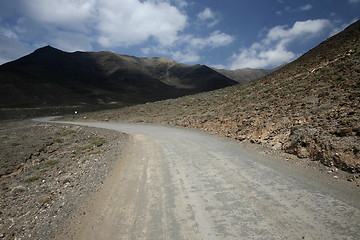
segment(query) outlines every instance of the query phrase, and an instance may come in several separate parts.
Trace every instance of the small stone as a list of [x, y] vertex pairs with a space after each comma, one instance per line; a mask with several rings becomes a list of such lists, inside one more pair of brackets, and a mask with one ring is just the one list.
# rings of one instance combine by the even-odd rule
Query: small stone
[[0, 233], [0, 238], [4, 238], [5, 236], [5, 234], [4, 233]]
[[27, 189], [23, 186], [20, 185], [15, 187], [11, 190], [11, 192], [16, 193], [18, 193], [23, 192]]
[[332, 177], [335, 179], [339, 179], [339, 177], [337, 176]]
[[62, 182], [64, 183], [62, 184], [70, 183], [71, 181], [71, 177], [65, 177]]

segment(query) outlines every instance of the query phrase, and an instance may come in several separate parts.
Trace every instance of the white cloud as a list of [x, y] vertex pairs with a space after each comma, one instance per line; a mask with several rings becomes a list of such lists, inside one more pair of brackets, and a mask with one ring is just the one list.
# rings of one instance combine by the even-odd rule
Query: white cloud
[[176, 7], [172, 6], [166, 2], [130, 0], [123, 0], [120, 5], [118, 0], [102, 0], [99, 6], [99, 22], [96, 29], [101, 33], [98, 41], [102, 46], [106, 47], [129, 46], [138, 44], [153, 38], [162, 45], [172, 45], [178, 38], [178, 33], [182, 31], [186, 27], [187, 21], [187, 16], [181, 13]]
[[258, 43], [254, 43], [250, 48], [246, 49], [241, 49], [239, 53], [232, 56], [232, 64], [230, 65], [230, 69], [253, 68], [260, 68], [275, 67], [280, 65], [284, 63], [284, 62], [288, 62], [295, 58], [295, 54], [291, 52], [286, 50], [284, 44], [277, 44], [274, 46], [264, 46]]
[[[39, 39], [30, 39], [31, 36], [36, 36], [32, 32], [34, 29], [37, 33], [41, 33], [40, 37], [51, 43], [51, 39], [52, 35], [58, 35], [69, 36], [74, 33], [73, 39], [81, 37], [84, 43], [83, 37], [87, 37], [88, 39], [86, 44], [98, 42], [102, 47], [122, 47], [131, 46], [143, 43], [149, 40], [153, 40], [162, 45], [172, 45], [178, 38], [179, 33], [184, 30], [187, 25], [187, 15], [171, 4], [184, 7], [188, 4], [185, 0], [87, 0], [34, 0], [30, 1], [26, 0], [13, 0], [18, 4], [11, 4], [6, 8], [8, 12], [16, 12], [26, 20], [27, 33], [22, 34], [22, 38], [30, 41], [34, 40], [39, 41]], [[7, 31], [2, 28], [2, 34], [14, 38], [18, 36], [13, 29], [26, 23], [18, 23], [11, 26], [6, 27]], [[59, 39], [55, 41], [60, 43], [70, 45], [71, 40]], [[89, 49], [89, 45], [82, 48]], [[9, 14], [4, 13], [7, 18]], [[38, 34], [35, 38], [40, 38]]]
[[[182, 35], [177, 43], [180, 50], [176, 51], [175, 52], [161, 47], [157, 47], [150, 49], [154, 52], [160, 54], [165, 54], [169, 55], [174, 58], [174, 60], [180, 61], [186, 63], [195, 63], [201, 59], [199, 52], [209, 50], [216, 48], [227, 46], [233, 42], [235, 38], [232, 36], [221, 32], [217, 30], [205, 37], [196, 37], [192, 35]], [[143, 49], [143, 53], [149, 54], [149, 49], [145, 48], [147, 49]]]
[[186, 51], [185, 53], [180, 51], [173, 51], [175, 52], [170, 52], [170, 54], [173, 60], [184, 63], [193, 63], [198, 62], [202, 59], [201, 58], [197, 53], [193, 52]]
[[48, 24], [65, 29], [86, 32], [88, 29], [87, 25], [90, 21], [94, 14], [95, 8], [96, 0], [58, 0], [54, 1], [44, 0], [34, 0], [30, 1], [22, 0], [25, 10], [28, 17], [38, 22]]
[[[186, 33], [189, 24], [186, 9], [193, 2], [186, 0], [50, 0], [12, 0], [7, 4], [0, 2], [0, 36], [7, 38], [34, 49], [48, 44], [66, 51], [90, 51], [97, 47], [109, 49], [123, 48], [135, 46], [139, 46], [144, 55], [155, 54], [172, 57], [176, 60], [188, 63], [193, 63], [201, 60], [201, 53], [216, 48], [226, 46], [234, 41], [234, 37], [219, 31], [199, 35]], [[199, 24], [212, 27], [218, 23], [220, 14], [209, 8], [206, 8], [196, 16], [196, 21], [191, 24], [195, 26]]]
[[93, 49], [89, 38], [85, 35], [81, 33], [73, 33], [57, 31], [53, 35], [49, 40], [49, 44], [53, 46], [62, 50], [70, 52], [79, 51], [92, 51]]
[[185, 41], [189, 41], [189, 45], [193, 48], [198, 49], [202, 49], [206, 47], [215, 48], [228, 45], [234, 41], [234, 37], [225, 33], [223, 33], [219, 31], [213, 31], [209, 36], [205, 38], [193, 37], [187, 37]]
[[155, 46], [145, 47], [141, 49], [142, 53], [146, 55], [152, 54], [152, 53], [171, 56], [170, 57], [174, 60], [185, 63], [195, 63], [201, 60], [200, 52], [205, 50], [217, 48], [221, 47], [226, 46], [233, 42], [235, 38], [232, 36], [219, 31], [215, 31], [205, 37], [196, 37], [192, 35], [181, 35], [176, 43], [176, 49], [181, 49], [174, 51], [174, 46], [163, 46], [159, 45]]
[[316, 20], [311, 20], [300, 22], [296, 22], [291, 28], [287, 28], [287, 26], [276, 26], [269, 30], [265, 38], [259, 42], [253, 44], [247, 49], [240, 49], [240, 52], [232, 56], [230, 68], [235, 69], [250, 67], [251, 68], [272, 68], [293, 60], [297, 55], [287, 49], [288, 45], [293, 42], [300, 39], [304, 40], [304, 37], [314, 37], [321, 33], [326, 28], [330, 27], [331, 25], [330, 21], [325, 19], [318, 19]]
[[18, 39], [16, 38], [18, 38], [18, 34], [12, 30], [9, 26], [5, 27], [0, 26], [0, 34], [8, 38]]
[[301, 11], [307, 11], [312, 9], [314, 7], [310, 4], [306, 4], [308, 5], [300, 6], [299, 9]]
[[205, 8], [203, 11], [198, 14], [198, 18], [203, 21], [207, 21], [206, 20], [215, 18], [215, 14], [213, 12], [210, 8]]
[[212, 27], [219, 23], [220, 21], [219, 17], [218, 19], [218, 14], [217, 14], [214, 12], [209, 8], [205, 8], [204, 10], [197, 15], [198, 20], [202, 23], [208, 24], [207, 25], [208, 27]]
[[185, 0], [172, 0], [173, 3], [180, 8], [184, 8], [188, 6], [188, 2]]
[[359, 3], [360, 1], [360, 0], [349, 0], [349, 3]]
[[313, 7], [311, 4], [308, 4], [294, 8], [290, 7], [291, 6], [286, 6], [285, 9], [287, 12], [295, 12], [308, 11], [314, 8]]
[[267, 37], [267, 41], [276, 41], [274, 40], [290, 41], [299, 36], [306, 34], [315, 34], [319, 32], [326, 27], [330, 26], [331, 24], [329, 20], [325, 19], [318, 19], [316, 20], [299, 21], [294, 24], [292, 28], [288, 29], [284, 29], [287, 27], [285, 26], [278, 26], [274, 27], [268, 32]]
[[228, 67], [222, 64], [213, 64], [208, 66], [212, 67], [211, 68], [221, 69], [225, 69]]

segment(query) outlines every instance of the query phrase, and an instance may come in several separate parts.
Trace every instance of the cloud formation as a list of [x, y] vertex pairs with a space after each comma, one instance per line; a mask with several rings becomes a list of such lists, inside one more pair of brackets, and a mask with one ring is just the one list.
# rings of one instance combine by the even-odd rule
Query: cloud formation
[[197, 62], [201, 59], [200, 52], [229, 45], [236, 39], [232, 36], [218, 30], [211, 33], [205, 37], [199, 37], [189, 34], [185, 35], [181, 35], [176, 43], [176, 49], [181, 49], [174, 51], [173, 46], [169, 47], [163, 46], [154, 46], [142, 49], [142, 52], [147, 55], [152, 53], [157, 54], [169, 55], [174, 60], [185, 63], [193, 63]]
[[211, 9], [207, 7], [201, 12], [197, 15], [198, 20], [202, 23], [205, 23], [208, 27], [212, 27], [219, 23], [220, 21], [219, 17], [218, 19], [218, 14], [217, 14], [211, 10]]
[[[284, 8], [286, 12], [292, 13], [308, 11], [314, 8], [313, 7], [311, 4], [307, 4], [305, 5], [300, 6], [296, 7], [293, 7], [287, 6]], [[275, 12], [276, 14], [280, 16], [283, 12], [279, 10]], [[284, 2], [280, 2], [280, 1], [278, 2], [282, 4]]]
[[223, 33], [218, 30], [213, 32], [209, 35], [210, 36], [204, 38], [198, 37], [192, 37], [192, 36], [187, 38], [186, 41], [188, 41], [190, 46], [193, 48], [198, 49], [202, 49], [206, 47], [213, 48], [215, 48], [228, 45], [234, 41], [234, 37], [230, 35]]
[[325, 19], [316, 19], [318, 20], [299, 21], [294, 24], [291, 28], [287, 28], [287, 26], [277, 26], [270, 29], [264, 39], [251, 45], [250, 48], [246, 48], [240, 49], [239, 53], [232, 55], [230, 67], [231, 69], [248, 68], [271, 68], [276, 67], [284, 63], [293, 60], [297, 55], [287, 49], [290, 44], [302, 37], [314, 37], [322, 32], [326, 28], [331, 26], [330, 21]]
[[183, 14], [175, 7], [165, 2], [130, 0], [123, 0], [121, 5], [117, 0], [108, 0], [106, 1], [101, 1], [98, 7], [99, 17], [99, 22], [97, 25], [97, 29], [100, 34], [98, 41], [103, 47], [129, 46], [141, 43], [152, 37], [156, 39], [156, 41], [162, 45], [172, 45], [178, 38], [178, 33], [185, 29], [187, 22], [187, 17]]
[[[231, 36], [219, 31], [214, 31], [207, 36], [186, 33], [190, 24], [185, 9], [188, 5], [187, 0], [65, 0], [34, 0], [30, 1], [24, 0], [13, 0], [11, 4], [6, 5], [4, 9], [0, 11], [1, 15], [0, 22], [11, 14], [21, 16], [15, 21], [6, 21], [12, 24], [0, 24], [0, 35], [8, 41], [15, 40], [29, 46], [25, 49], [40, 47], [44, 45], [51, 45], [66, 51], [92, 51], [94, 46], [107, 49], [125, 48], [141, 46], [143, 54], [164, 54], [187, 63], [201, 60], [200, 52], [208, 48], [216, 48], [228, 45], [235, 39]], [[196, 15], [196, 19], [210, 27], [219, 23], [218, 14], [209, 8], [205, 9]], [[15, 51], [11, 55], [15, 55], [20, 51]]]
[[58, 0], [56, 1], [40, 0], [24, 1], [26, 0], [19, 2], [23, 4], [22, 5], [23, 13], [26, 17], [39, 24], [50, 25], [56, 28], [66, 29], [68, 30], [84, 32], [88, 32], [91, 25], [91, 20], [95, 14], [96, 2], [95, 0], [80, 0], [76, 1], [70, 0]]
[[[10, 1], [0, 1], [0, 37], [3, 44], [0, 48], [4, 50], [0, 53], [1, 63], [17, 58], [29, 53], [37, 48], [48, 45], [67, 51], [91, 51], [106, 50], [133, 55], [158, 56], [166, 57], [186, 63], [197, 63], [201, 61], [212, 64], [223, 59], [228, 59], [231, 54], [235, 52], [231, 58], [231, 64], [233, 68], [243, 65], [248, 66], [266, 67], [291, 60], [300, 54], [302, 48], [306, 46], [313, 46], [311, 41], [305, 41], [309, 37], [318, 35], [327, 24], [325, 20], [295, 21], [308, 15], [309, 10], [313, 16], [323, 11], [317, 7], [314, 0], [300, 4], [277, 0], [281, 11], [276, 11], [277, 17], [273, 19], [275, 13], [265, 9], [260, 9], [268, 26], [274, 26], [282, 22], [297, 22], [292, 26], [277, 26], [265, 31], [265, 35], [260, 40], [255, 37], [258, 30], [246, 27], [250, 24], [245, 20], [237, 23], [236, 19], [247, 15], [239, 13], [246, 10], [239, 1], [232, 0], [234, 4], [231, 8], [238, 7], [240, 12], [230, 11], [225, 15], [221, 8], [217, 8], [217, 4], [210, 2], [202, 3], [189, 0], [12, 0]], [[323, 36], [336, 33], [344, 28], [345, 22], [352, 21], [349, 17], [345, 21], [338, 12], [333, 11], [330, 16], [332, 25]], [[251, 19], [257, 27], [264, 23], [262, 18], [251, 15], [246, 17]], [[347, 0], [343, 3], [354, 8], [360, 0]], [[243, 42], [251, 42], [250, 48], [238, 50]], [[247, 1], [251, 5], [257, 5], [252, 1]], [[315, 42], [320, 39], [313, 38]], [[236, 47], [235, 51], [230, 49]]]
[[299, 10], [302, 11], [307, 11], [312, 9], [314, 7], [310, 4], [305, 4], [307, 5], [301, 6], [300, 5]]
[[112, 47], [136, 45], [145, 41], [151, 38], [155, 38], [160, 44], [169, 45], [173, 43], [178, 37], [178, 33], [184, 29], [187, 23], [187, 16], [182, 13], [175, 7], [164, 1], [155, 1], [123, 0], [120, 2], [116, 0], [59, 0], [55, 1], [41, 0], [35, 0], [31, 1], [24, 1], [24, 7], [27, 17], [36, 22], [43, 25], [42, 27], [51, 27], [53, 31], [61, 30], [62, 31], [82, 33], [88, 36], [91, 34], [96, 36], [96, 40], [102, 47]]

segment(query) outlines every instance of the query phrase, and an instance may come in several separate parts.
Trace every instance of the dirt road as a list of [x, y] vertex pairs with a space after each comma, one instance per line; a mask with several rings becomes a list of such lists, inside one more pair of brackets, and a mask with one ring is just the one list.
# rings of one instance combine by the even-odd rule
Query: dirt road
[[76, 123], [83, 125], [111, 129], [131, 134], [130, 140], [125, 149], [122, 157], [104, 183], [102, 188], [89, 199], [70, 222], [69, 226], [59, 238], [82, 239], [358, 239], [360, 226], [360, 197], [359, 190], [342, 184], [334, 179], [319, 178], [313, 173], [292, 165], [281, 159], [274, 159], [270, 156], [258, 154], [231, 140], [192, 130], [141, 124], [99, 123]]

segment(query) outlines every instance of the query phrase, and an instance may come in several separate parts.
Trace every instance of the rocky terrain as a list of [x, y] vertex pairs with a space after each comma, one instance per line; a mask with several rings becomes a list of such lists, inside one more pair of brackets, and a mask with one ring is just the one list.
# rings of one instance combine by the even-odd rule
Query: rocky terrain
[[354, 174], [352, 181], [357, 178], [360, 171], [360, 42], [360, 20], [350, 26], [342, 32], [330, 38], [295, 61], [267, 76], [258, 80], [210, 92], [168, 100], [98, 113], [81, 115], [77, 117], [90, 119], [114, 121], [147, 122], [167, 124], [202, 129], [239, 140], [266, 145], [278, 150], [295, 155], [300, 159], [310, 159], [331, 167], [336, 167]]
[[[270, 150], [283, 153], [287, 160], [317, 168], [335, 178], [341, 178], [360, 186], [360, 39], [360, 22], [356, 22], [339, 34], [327, 40], [295, 61], [258, 80], [214, 91], [168, 100], [100, 112], [74, 114], [65, 118], [86, 121], [92, 120], [159, 123], [200, 129], [242, 141], [247, 147], [250, 142], [266, 155]], [[0, 182], [1, 188], [0, 211], [0, 239], [48, 239], [54, 237], [61, 230], [62, 224], [88, 195], [99, 189], [104, 178], [120, 155], [127, 136], [122, 134], [101, 129], [24, 121], [0, 122]], [[56, 108], [48, 107], [48, 113], [57, 113]], [[30, 115], [33, 108], [27, 108]], [[77, 108], [69, 107], [72, 112]]]
[[0, 184], [1, 188], [0, 211], [0, 239], [51, 239], [61, 230], [63, 223], [87, 196], [99, 188], [108, 171], [112, 168], [115, 161], [119, 159], [121, 150], [126, 141], [126, 136], [118, 132], [75, 126], [67, 126], [55, 124], [37, 123], [30, 121], [0, 123]]

